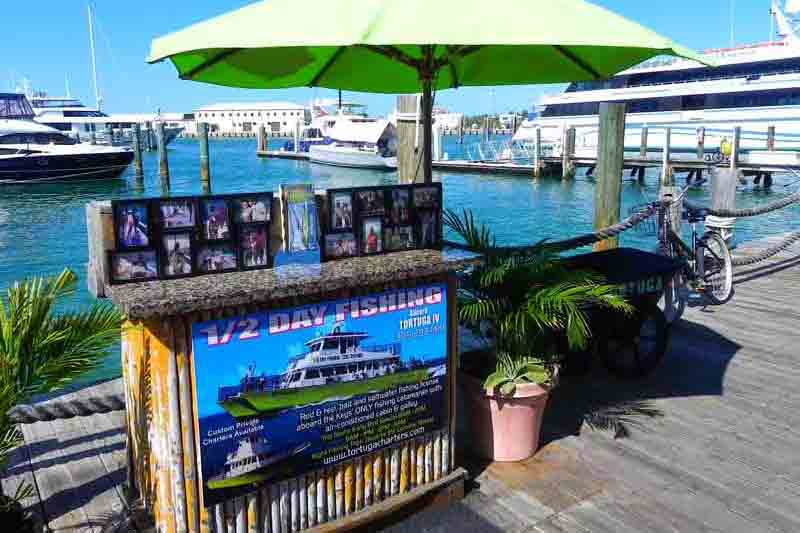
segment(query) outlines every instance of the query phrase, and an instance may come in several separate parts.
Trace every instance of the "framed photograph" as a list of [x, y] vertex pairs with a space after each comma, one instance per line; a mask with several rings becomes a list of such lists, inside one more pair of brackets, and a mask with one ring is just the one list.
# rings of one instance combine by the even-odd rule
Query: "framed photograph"
[[361, 245], [361, 250], [363, 254], [370, 255], [380, 253], [384, 251], [383, 246], [382, 217], [369, 217], [362, 220]]
[[150, 247], [151, 239], [150, 212], [148, 201], [127, 201], [115, 203], [113, 216], [115, 228], [116, 246], [117, 250], [138, 249]]
[[328, 196], [329, 202], [329, 208], [330, 222], [329, 227], [330, 231], [353, 231], [353, 213], [352, 192], [331, 191]]
[[162, 254], [161, 252], [163, 276], [169, 278], [174, 278], [192, 275], [194, 273], [192, 236], [192, 232], [182, 232], [178, 233], [171, 233], [162, 235]]
[[439, 210], [422, 210], [418, 211], [419, 239], [419, 248], [438, 248], [440, 245], [439, 231], [440, 233], [439, 222]]
[[158, 261], [156, 252], [153, 250], [139, 250], [137, 251], [115, 252], [110, 252], [110, 280], [112, 284], [135, 282], [154, 280], [158, 278]]
[[426, 186], [424, 187], [414, 187], [414, 204], [417, 209], [423, 208], [428, 209], [440, 209], [440, 187]]
[[239, 245], [241, 265], [243, 269], [255, 269], [266, 268], [270, 265], [269, 236], [269, 232], [266, 225], [262, 224], [247, 225], [240, 226], [239, 231]]
[[166, 230], [179, 229], [187, 229], [196, 227], [196, 207], [195, 200], [191, 198], [182, 199], [162, 200], [159, 204], [159, 208], [161, 224], [162, 229]]
[[384, 190], [380, 189], [368, 189], [366, 190], [360, 190], [356, 192], [356, 196], [358, 203], [358, 207], [359, 215], [363, 217], [372, 216], [381, 216], [385, 214]]
[[413, 227], [409, 225], [410, 226], [402, 226], [388, 227], [384, 229], [384, 247], [386, 251], [397, 251], [415, 249], [415, 241]]
[[201, 199], [201, 214], [202, 234], [204, 239], [209, 241], [220, 240], [228, 240], [231, 236], [231, 230], [230, 215], [226, 198], [208, 198], [206, 199]]
[[411, 223], [410, 192], [408, 188], [392, 188], [388, 193], [390, 196], [390, 202], [391, 206], [386, 217], [388, 224], [399, 226], [402, 225], [408, 225]]
[[329, 234], [325, 236], [325, 259], [328, 260], [338, 259], [357, 256], [357, 243], [354, 233], [338, 233], [336, 234]]
[[259, 194], [261, 195], [244, 196], [236, 197], [231, 200], [235, 222], [238, 224], [261, 223], [269, 222], [271, 217], [272, 199], [272, 194]]
[[238, 258], [235, 245], [231, 243], [220, 243], [216, 244], [207, 244], [199, 246], [197, 256], [197, 270], [201, 273], [215, 273], [233, 271], [238, 269]]

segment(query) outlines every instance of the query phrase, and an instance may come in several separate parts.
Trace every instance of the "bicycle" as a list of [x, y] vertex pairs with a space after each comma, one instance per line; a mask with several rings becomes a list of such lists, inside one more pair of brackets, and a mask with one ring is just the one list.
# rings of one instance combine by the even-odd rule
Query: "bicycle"
[[[728, 301], [732, 293], [732, 260], [730, 251], [724, 240], [718, 233], [707, 230], [698, 238], [697, 223], [705, 221], [707, 212], [686, 207], [681, 216], [690, 223], [692, 228], [691, 244], [687, 244], [673, 229], [670, 216], [662, 215], [659, 224], [659, 243], [664, 254], [683, 261], [683, 267], [675, 274], [666, 287], [660, 303], [667, 321], [671, 323], [680, 319], [685, 309], [688, 297], [687, 288], [702, 295], [710, 304], [719, 305]], [[679, 202], [688, 189], [688, 185], [673, 202]]]

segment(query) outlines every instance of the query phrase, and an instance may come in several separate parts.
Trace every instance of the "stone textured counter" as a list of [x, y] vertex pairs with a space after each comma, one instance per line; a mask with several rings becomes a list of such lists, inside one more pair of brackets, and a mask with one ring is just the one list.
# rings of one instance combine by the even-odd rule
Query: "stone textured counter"
[[342, 290], [363, 288], [439, 275], [468, 267], [477, 263], [481, 258], [477, 254], [447, 248], [443, 251], [429, 250], [416, 250], [369, 257], [354, 258], [313, 265], [289, 265], [263, 270], [226, 273], [171, 280], [162, 280], [107, 287], [106, 293], [114, 304], [129, 318], [134, 320], [176, 315], [242, 305], [259, 304], [296, 297], [309, 297]]

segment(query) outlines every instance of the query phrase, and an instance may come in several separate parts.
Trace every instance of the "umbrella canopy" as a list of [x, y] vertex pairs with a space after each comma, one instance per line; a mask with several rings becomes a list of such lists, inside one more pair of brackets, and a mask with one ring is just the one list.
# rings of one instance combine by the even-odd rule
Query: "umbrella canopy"
[[283, 88], [304, 86], [381, 93], [423, 93], [424, 161], [426, 182], [431, 178], [430, 159], [432, 90], [469, 86], [552, 83], [604, 79], [652, 57], [666, 54], [704, 61], [693, 52], [633, 22], [583, 0], [319, 0], [310, 3], [291, 0], [270, 0], [256, 3], [154, 40], [148, 61], [155, 62], [169, 58], [183, 79], [244, 88]]

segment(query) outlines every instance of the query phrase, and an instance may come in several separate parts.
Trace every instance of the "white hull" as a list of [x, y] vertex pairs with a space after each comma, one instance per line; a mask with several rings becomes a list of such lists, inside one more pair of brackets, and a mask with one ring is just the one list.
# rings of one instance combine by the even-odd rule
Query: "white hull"
[[332, 145], [312, 145], [309, 149], [309, 158], [311, 162], [330, 165], [354, 168], [363, 168], [374, 169], [393, 170], [397, 168], [397, 157], [383, 157], [377, 152], [362, 150], [355, 148]]
[[[769, 126], [775, 126], [775, 150], [800, 150], [800, 106], [782, 106], [777, 108], [755, 108], [731, 110], [711, 110], [691, 112], [637, 113], [626, 115], [625, 150], [640, 150], [642, 127], [648, 127], [647, 151], [662, 151], [665, 143], [666, 127], [671, 129], [670, 147], [673, 152], [695, 152], [698, 144], [698, 128], [705, 127], [704, 147], [706, 152], [718, 152], [723, 139], [732, 140], [734, 127], [741, 127], [741, 151], [766, 150], [767, 134]], [[542, 144], [560, 153], [564, 131], [573, 126], [576, 130], [576, 149], [597, 147], [599, 120], [598, 116], [573, 116], [554, 118], [541, 118], [523, 125], [514, 137], [514, 142], [529, 143], [534, 141], [536, 128], [540, 127]]]

